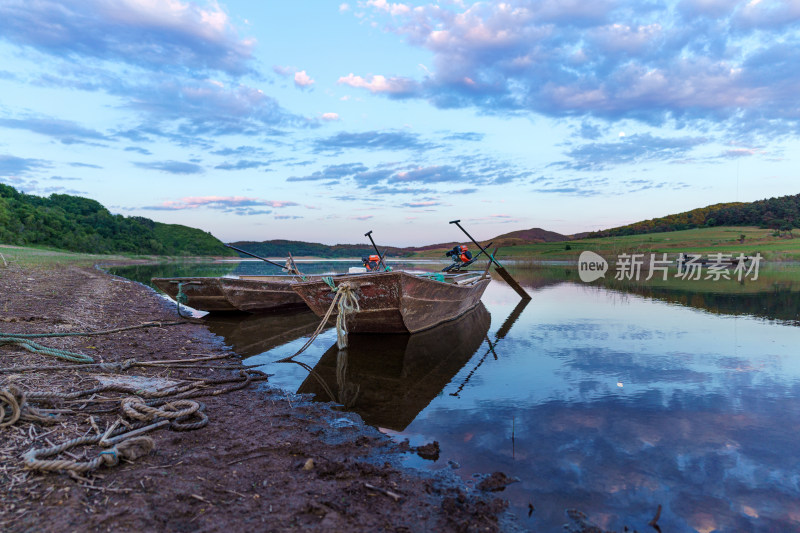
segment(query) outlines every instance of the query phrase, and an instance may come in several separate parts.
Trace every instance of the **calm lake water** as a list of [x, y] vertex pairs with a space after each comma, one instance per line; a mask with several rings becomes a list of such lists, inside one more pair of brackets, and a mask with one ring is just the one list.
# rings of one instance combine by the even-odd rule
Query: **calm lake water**
[[[486, 291], [482, 305], [458, 321], [415, 335], [352, 335], [350, 348], [341, 355], [335, 347], [336, 331], [327, 328], [298, 359], [316, 370], [313, 375], [299, 365], [272, 362], [297, 352], [319, 323], [310, 311], [285, 315], [208, 318], [209, 327], [251, 363], [272, 374], [271, 383], [291, 391], [314, 393], [322, 401], [334, 400], [399, 440], [407, 438], [415, 445], [438, 440], [442, 455], [434, 462], [409, 455], [408, 464], [436, 469], [451, 469], [472, 483], [472, 474], [501, 471], [520, 480], [498, 495], [508, 499], [521, 527], [537, 531], [556, 531], [569, 522], [565, 510], [579, 509], [597, 526], [615, 530], [656, 531], [648, 524], [662, 505], [658, 526], [664, 531], [799, 531], [800, 521], [800, 265], [761, 265], [758, 281], [657, 281], [622, 284], [611, 279], [584, 284], [570, 265], [508, 268], [534, 298], [526, 306], [502, 280], [495, 279]], [[114, 273], [144, 282], [154, 275], [228, 275], [269, 271], [267, 264], [251, 262], [114, 269]], [[301, 264], [309, 272], [343, 272], [354, 262]], [[436, 264], [414, 264], [415, 269], [439, 270]]]

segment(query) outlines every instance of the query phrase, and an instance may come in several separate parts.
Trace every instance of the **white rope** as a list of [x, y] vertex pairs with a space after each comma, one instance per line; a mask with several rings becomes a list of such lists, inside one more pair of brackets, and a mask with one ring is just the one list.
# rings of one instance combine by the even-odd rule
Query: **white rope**
[[346, 320], [348, 315], [355, 313], [360, 311], [359, 303], [354, 289], [347, 283], [342, 283], [337, 288], [337, 292], [339, 293], [338, 312], [336, 323], [337, 335], [337, 345], [340, 350], [346, 348], [348, 344], [348, 334]]

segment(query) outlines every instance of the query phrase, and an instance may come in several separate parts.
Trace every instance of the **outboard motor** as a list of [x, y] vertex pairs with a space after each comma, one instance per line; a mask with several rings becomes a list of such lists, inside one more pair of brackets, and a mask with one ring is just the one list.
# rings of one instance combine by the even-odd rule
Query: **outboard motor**
[[371, 255], [367, 257], [362, 257], [362, 262], [367, 271], [377, 271], [379, 267], [380, 263], [380, 255]]
[[460, 261], [461, 263], [465, 263], [469, 262], [473, 258], [471, 253], [466, 245], [456, 245], [453, 249], [446, 252], [446, 256], [451, 257], [454, 262]]
[[444, 269], [442, 270], [446, 272], [452, 270], [457, 271], [461, 268], [467, 266], [473, 262], [473, 256], [466, 245], [458, 245], [444, 253], [446, 256], [452, 258], [453, 263]]

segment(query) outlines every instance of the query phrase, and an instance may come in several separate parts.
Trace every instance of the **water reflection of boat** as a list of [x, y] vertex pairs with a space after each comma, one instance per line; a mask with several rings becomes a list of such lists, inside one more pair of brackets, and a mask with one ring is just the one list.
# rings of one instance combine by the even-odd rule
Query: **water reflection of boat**
[[416, 334], [368, 335], [352, 335], [347, 350], [340, 351], [335, 344], [323, 355], [311, 373], [299, 387], [298, 393], [313, 393], [318, 401], [334, 401], [359, 414], [368, 424], [400, 431], [409, 425], [416, 417], [444, 388], [480, 347], [486, 337], [492, 317], [480, 302], [475, 308], [456, 320]]
[[[348, 331], [356, 333], [415, 333], [457, 318], [477, 305], [490, 280], [474, 273], [451, 276], [439, 275], [438, 280], [428, 276], [417, 276], [401, 271], [395, 271], [333, 278], [330, 282], [337, 287], [346, 282], [356, 295], [360, 310], [347, 317]], [[295, 283], [292, 287], [318, 316], [325, 316], [335, 295], [325, 280]]]
[[211, 332], [224, 338], [226, 343], [239, 355], [247, 357], [260, 354], [304, 336], [312, 334], [319, 324], [319, 318], [309, 309], [286, 313], [242, 315], [209, 315], [202, 320]]
[[305, 308], [306, 304], [291, 288], [291, 284], [301, 279], [290, 275], [264, 275], [262, 276], [216, 277], [198, 277], [152, 278], [152, 283], [173, 299], [178, 300], [179, 293], [184, 294], [186, 305], [195, 309], [212, 312], [233, 312], [237, 311], [254, 312], [280, 311], [288, 309]]
[[496, 361], [498, 358], [495, 348], [499, 342], [506, 337], [512, 327], [517, 321], [531, 300], [522, 299], [512, 311], [500, 327], [495, 334], [494, 344], [486, 337], [488, 348], [478, 361], [474, 368], [468, 373], [455, 392], [450, 393], [451, 396], [458, 397], [461, 392], [473, 376], [485, 361], [487, 356], [491, 353]]

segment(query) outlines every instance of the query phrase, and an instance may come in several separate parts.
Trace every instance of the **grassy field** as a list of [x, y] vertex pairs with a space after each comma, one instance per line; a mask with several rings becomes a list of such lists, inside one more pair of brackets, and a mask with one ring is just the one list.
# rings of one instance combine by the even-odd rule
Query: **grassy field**
[[24, 247], [0, 244], [0, 272], [5, 268], [12, 268], [16, 265], [25, 268], [53, 268], [64, 265], [91, 266], [100, 263], [125, 262], [165, 262], [173, 260], [186, 260], [186, 258], [177, 258], [162, 256], [128, 255], [107, 255], [78, 253], [39, 247]]
[[[582, 251], [591, 250], [610, 260], [622, 253], [667, 253], [676, 255], [681, 252], [685, 252], [706, 255], [712, 253], [717, 253], [754, 255], [759, 252], [766, 261], [800, 261], [800, 235], [795, 238], [787, 238], [787, 233], [782, 236], [775, 236], [773, 230], [750, 227], [712, 227], [672, 232], [578, 240], [552, 243], [540, 243], [512, 246], [500, 250], [497, 257], [511, 259], [556, 260], [576, 260]], [[442, 257], [445, 250], [436, 250], [419, 254], [419, 257]], [[474, 245], [467, 243], [473, 251]]]

